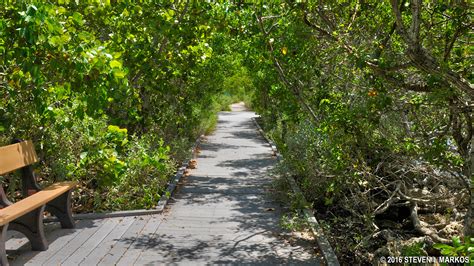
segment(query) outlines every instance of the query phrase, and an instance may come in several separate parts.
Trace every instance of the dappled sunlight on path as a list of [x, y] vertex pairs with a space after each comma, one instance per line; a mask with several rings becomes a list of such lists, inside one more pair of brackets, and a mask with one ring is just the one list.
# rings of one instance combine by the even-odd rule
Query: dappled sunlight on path
[[84, 265], [150, 265], [174, 263], [180, 264], [231, 263], [260, 264], [305, 264], [318, 265], [319, 261], [313, 249], [315, 245], [312, 241], [281, 229], [279, 225], [282, 212], [281, 206], [270, 196], [272, 180], [268, 173], [276, 162], [268, 145], [259, 134], [251, 120], [255, 114], [246, 110], [242, 103], [232, 105], [233, 112], [220, 112], [216, 131], [201, 143], [199, 153], [195, 155], [197, 166], [181, 182], [167, 209], [163, 214], [131, 217], [122, 217], [78, 222], [77, 229], [63, 230], [56, 228], [49, 233], [50, 249], [44, 252], [30, 251], [21, 242], [21, 237], [11, 239], [6, 247], [11, 250], [18, 246], [11, 254], [20, 254], [12, 264]]

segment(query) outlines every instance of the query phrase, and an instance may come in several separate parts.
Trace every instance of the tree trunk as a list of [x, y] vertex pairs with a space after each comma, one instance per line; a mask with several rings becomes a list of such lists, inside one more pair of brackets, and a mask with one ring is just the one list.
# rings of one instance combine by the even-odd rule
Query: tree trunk
[[474, 186], [472, 180], [471, 181], [471, 189], [470, 200], [469, 204], [468, 211], [465, 218], [464, 232], [464, 236], [466, 237], [470, 237], [474, 236], [474, 222], [473, 218], [474, 214]]
[[474, 214], [474, 138], [471, 139], [470, 152], [470, 162], [467, 162], [468, 165], [467, 178], [470, 183], [470, 196], [469, 201], [468, 210], [465, 217], [464, 232], [464, 236], [467, 237], [474, 237], [474, 218], [473, 220]]

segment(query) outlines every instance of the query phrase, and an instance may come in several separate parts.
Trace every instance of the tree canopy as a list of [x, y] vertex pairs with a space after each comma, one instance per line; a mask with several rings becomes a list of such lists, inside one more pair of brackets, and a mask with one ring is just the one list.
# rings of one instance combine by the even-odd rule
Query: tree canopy
[[[473, 236], [474, 174], [473, 110], [474, 104], [472, 37], [472, 6], [468, 1], [376, 0], [336, 1], [279, 1], [255, 3], [236, 1], [210, 3], [201, 1], [64, 1], [55, 3], [42, 1], [21, 1], [0, 6], [0, 141], [5, 145], [13, 138], [33, 139], [39, 148], [45, 181], [72, 179], [81, 181], [81, 188], [75, 199], [79, 210], [153, 207], [176, 166], [197, 136], [212, 129], [216, 122], [216, 113], [233, 101], [243, 100], [261, 116], [261, 123], [282, 151], [284, 172], [297, 177], [306, 197], [329, 225], [333, 243], [346, 242], [344, 246], [336, 247], [338, 255], [349, 261], [366, 261], [387, 253], [396, 235], [403, 234], [402, 241], [414, 236], [427, 236], [435, 242], [446, 243], [455, 235]], [[387, 220], [396, 221], [399, 225], [387, 226]], [[349, 216], [351, 223], [339, 223]], [[16, 189], [13, 180], [8, 189]]]

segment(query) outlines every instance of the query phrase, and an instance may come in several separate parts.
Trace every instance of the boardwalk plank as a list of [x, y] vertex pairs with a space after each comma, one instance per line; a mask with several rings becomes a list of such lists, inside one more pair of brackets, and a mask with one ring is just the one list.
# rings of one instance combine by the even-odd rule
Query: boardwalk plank
[[85, 242], [72, 254], [64, 260], [62, 262], [63, 265], [78, 265], [87, 255], [93, 251], [112, 230], [114, 230], [118, 223], [120, 218], [112, 218], [105, 221], [95, 233]]
[[43, 263], [43, 265], [60, 265], [62, 261], [66, 259], [70, 256], [100, 228], [108, 219], [98, 220], [88, 221], [89, 223], [85, 225], [83, 230], [82, 230], [72, 239], [65, 245], [58, 249], [58, 251], [53, 256]]
[[49, 245], [48, 250], [44, 251], [33, 251], [30, 249], [22, 253], [19, 257], [9, 263], [12, 265], [41, 265], [47, 260], [58, 252], [60, 248], [64, 247], [67, 243], [77, 236], [77, 234], [83, 230], [83, 226], [90, 222], [86, 221], [80, 221], [76, 223], [76, 229], [61, 229], [59, 223], [52, 224], [46, 226], [55, 230], [50, 230], [46, 233], [46, 237], [48, 241]]
[[[9, 253], [18, 254], [18, 252], [25, 252], [29, 249], [31, 248], [31, 247], [28, 240], [22, 233], [16, 231], [10, 230], [12, 231], [7, 231], [7, 240], [5, 245], [6, 249]], [[50, 224], [46, 224], [44, 228], [45, 232], [46, 235], [50, 233], [51, 231], [56, 230], [61, 228], [59, 223], [54, 223]]]
[[129, 217], [123, 217], [119, 223], [109, 235], [89, 254], [88, 254], [80, 264], [81, 265], [88, 266], [93, 265], [97, 265], [99, 261], [101, 261], [104, 257], [114, 246], [133, 223], [137, 217]]
[[149, 244], [153, 241], [156, 236], [155, 233], [162, 221], [162, 217], [158, 215], [154, 215], [147, 223], [143, 229], [140, 234], [142, 241], [135, 241], [128, 249], [123, 255], [116, 265], [121, 266], [126, 266], [133, 265], [144, 249], [146, 249]]
[[115, 265], [120, 259], [134, 241], [140, 240], [140, 233], [143, 229], [146, 224], [151, 217], [152, 216], [140, 216], [135, 219], [134, 223], [130, 226], [126, 232], [121, 238], [113, 247], [102, 259], [98, 264], [103, 265]]

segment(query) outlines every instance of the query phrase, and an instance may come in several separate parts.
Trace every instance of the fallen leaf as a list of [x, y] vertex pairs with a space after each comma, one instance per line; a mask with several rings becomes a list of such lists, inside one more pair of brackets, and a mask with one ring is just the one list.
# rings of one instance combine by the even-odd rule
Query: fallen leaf
[[192, 169], [196, 169], [197, 167], [197, 160], [193, 159], [189, 161], [189, 168]]

